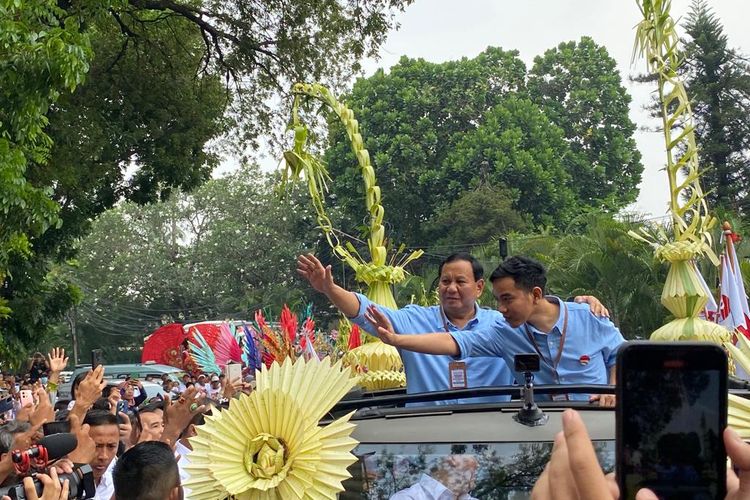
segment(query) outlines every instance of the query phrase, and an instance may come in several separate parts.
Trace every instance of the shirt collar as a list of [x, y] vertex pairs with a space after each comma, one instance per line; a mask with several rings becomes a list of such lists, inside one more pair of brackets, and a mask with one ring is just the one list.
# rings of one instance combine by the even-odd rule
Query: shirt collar
[[445, 325], [447, 325], [450, 330], [463, 330], [470, 329], [479, 322], [478, 313], [479, 307], [475, 302], [474, 307], [474, 316], [467, 323], [463, 328], [459, 328], [448, 319], [441, 304], [439, 307], [441, 318]]
[[[566, 307], [564, 303], [560, 298], [556, 296], [549, 295], [544, 297], [551, 303], [557, 303], [559, 306], [559, 311], [557, 320], [555, 324], [550, 333], [557, 331], [560, 335], [564, 326], [565, 308]], [[532, 332], [544, 335], [546, 335], [546, 333], [539, 330], [531, 324], [527, 323], [525, 324]]]

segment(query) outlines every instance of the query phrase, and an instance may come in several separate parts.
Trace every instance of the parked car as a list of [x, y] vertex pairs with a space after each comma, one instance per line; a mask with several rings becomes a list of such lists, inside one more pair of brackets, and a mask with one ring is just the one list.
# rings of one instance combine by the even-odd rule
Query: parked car
[[[118, 379], [123, 380], [129, 376], [133, 376], [143, 380], [148, 376], [160, 378], [164, 374], [168, 374], [173, 380], [180, 380], [185, 372], [175, 367], [159, 364], [147, 363], [145, 364], [118, 364], [104, 365], [104, 375], [105, 379]], [[56, 406], [60, 407], [68, 404], [71, 399], [71, 387], [73, 382], [78, 375], [86, 372], [91, 369], [91, 365], [79, 365], [74, 371], [69, 381], [61, 384], [58, 389], [58, 402]]]

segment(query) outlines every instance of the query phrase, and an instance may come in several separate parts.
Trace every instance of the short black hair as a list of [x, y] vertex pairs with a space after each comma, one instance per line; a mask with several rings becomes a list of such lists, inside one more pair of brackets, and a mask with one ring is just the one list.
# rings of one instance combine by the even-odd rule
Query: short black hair
[[174, 488], [180, 485], [180, 478], [177, 463], [173, 451], [167, 444], [156, 441], [147, 441], [136, 445], [124, 453], [118, 460], [114, 467], [112, 475], [116, 500], [163, 500], [169, 497], [169, 492]]
[[93, 427], [108, 425], [118, 426], [119, 423], [116, 416], [109, 411], [97, 409], [92, 409], [87, 412], [83, 423]]
[[483, 265], [473, 256], [467, 252], [456, 252], [445, 258], [439, 265], [438, 280], [441, 275], [444, 265], [450, 263], [458, 261], [465, 261], [471, 264], [474, 280], [478, 281], [482, 279], [484, 275]]
[[541, 288], [542, 292], [546, 294], [546, 287], [547, 281], [546, 274], [546, 270], [541, 263], [533, 259], [522, 256], [513, 256], [502, 262], [493, 272], [490, 277], [490, 281], [493, 283], [497, 280], [508, 277], [513, 279], [517, 288], [530, 292], [536, 287]]

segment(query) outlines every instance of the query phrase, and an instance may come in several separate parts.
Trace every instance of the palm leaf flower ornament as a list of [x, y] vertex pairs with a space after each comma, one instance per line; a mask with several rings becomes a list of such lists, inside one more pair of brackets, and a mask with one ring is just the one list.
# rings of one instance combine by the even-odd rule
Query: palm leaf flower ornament
[[256, 372], [256, 391], [231, 401], [229, 408], [206, 417], [206, 423], [197, 427], [197, 435], [190, 439], [193, 449], [186, 469], [191, 477], [184, 485], [190, 490], [190, 498], [198, 500], [212, 500], [232, 497], [240, 500], [303, 499], [334, 499], [343, 489], [341, 482], [351, 476], [346, 469], [357, 460], [351, 452], [358, 442], [350, 436], [354, 426], [349, 420], [353, 412], [322, 426], [318, 421], [356, 384], [339, 362], [331, 364], [329, 357], [319, 361], [292, 360], [288, 358], [280, 365], [275, 361], [271, 367]]
[[[692, 111], [683, 81], [678, 74], [680, 55], [678, 48], [679, 39], [674, 21], [670, 15], [670, 0], [636, 0], [644, 19], [638, 24], [633, 56], [645, 57], [650, 72], [657, 77], [660, 112], [666, 148], [666, 168], [670, 192], [670, 208], [674, 236], [671, 242], [663, 228], [655, 238], [644, 231], [640, 234], [630, 231], [631, 235], [653, 246], [657, 257], [671, 264], [661, 298], [662, 303], [676, 318], [653, 333], [650, 338], [654, 340], [709, 340], [720, 344], [730, 340], [730, 334], [724, 327], [697, 317], [708, 301], [708, 296], [701, 284], [695, 264], [696, 257], [705, 256], [718, 266], [719, 262], [711, 247], [712, 238], [709, 231], [716, 223], [716, 219], [709, 215], [704, 193], [701, 187]], [[682, 171], [684, 178], [678, 177]]]
[[[417, 250], [405, 255], [403, 246], [388, 260], [384, 224], [384, 210], [369, 153], [365, 148], [353, 111], [335, 98], [327, 88], [319, 84], [296, 83], [291, 90], [294, 97], [291, 128], [294, 133], [294, 148], [284, 153], [286, 167], [282, 181], [283, 185], [304, 175], [315, 211], [318, 223], [334, 253], [354, 270], [357, 280], [368, 287], [367, 296], [375, 303], [392, 308], [397, 307], [390, 285], [403, 281], [406, 275], [405, 266], [422, 255], [423, 251]], [[331, 109], [343, 125], [349, 139], [363, 179], [365, 198], [365, 207], [369, 215], [368, 247], [371, 260], [367, 260], [348, 242], [344, 245], [339, 240], [325, 211], [324, 196], [330, 178], [324, 163], [306, 150], [309, 129], [300, 120], [299, 109], [303, 99], [319, 100]], [[360, 376], [360, 383], [369, 389], [404, 386], [406, 382], [402, 364], [396, 349], [375, 339], [347, 353], [345, 361], [352, 365], [362, 366], [367, 371]]]

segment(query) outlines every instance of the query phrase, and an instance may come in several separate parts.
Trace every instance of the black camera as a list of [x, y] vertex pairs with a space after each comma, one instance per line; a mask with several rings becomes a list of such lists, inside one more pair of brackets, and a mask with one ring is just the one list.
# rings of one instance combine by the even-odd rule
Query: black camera
[[523, 353], [514, 355], [514, 368], [516, 372], [536, 372], [540, 371], [540, 358], [538, 354], [534, 353]]
[[[72, 473], [58, 475], [60, 482], [64, 482], [65, 478], [69, 480], [69, 499], [77, 499], [94, 498], [96, 489], [92, 469], [87, 463], [74, 469]], [[0, 497], [6, 495], [13, 500], [18, 500], [27, 499], [22, 482], [8, 487], [0, 489]], [[43, 492], [43, 485], [40, 480], [34, 478], [34, 485], [36, 490], [37, 496], [41, 497]]]

